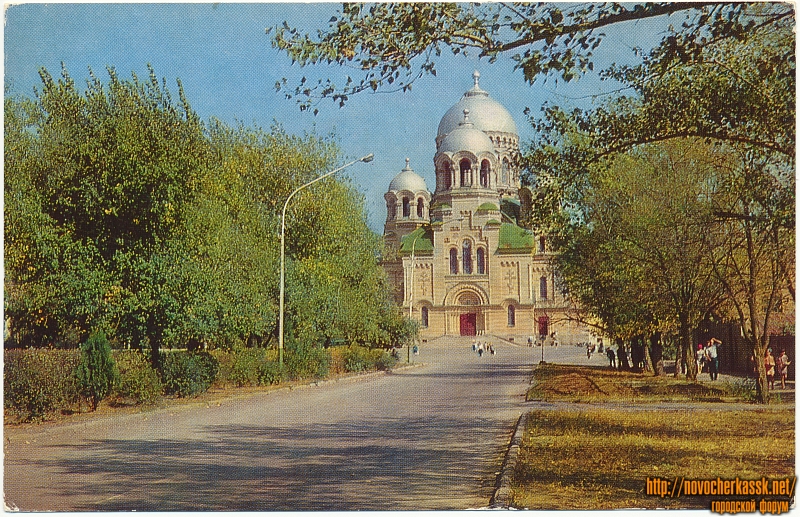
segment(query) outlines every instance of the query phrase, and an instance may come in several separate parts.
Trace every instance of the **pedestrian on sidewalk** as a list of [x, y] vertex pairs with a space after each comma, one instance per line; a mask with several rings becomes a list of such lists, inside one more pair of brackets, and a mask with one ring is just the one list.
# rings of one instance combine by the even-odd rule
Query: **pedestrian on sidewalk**
[[612, 369], [616, 369], [616, 359], [615, 354], [612, 348], [608, 347], [606, 350], [606, 353], [609, 360], [609, 364]]
[[723, 342], [713, 337], [708, 342], [706, 348], [706, 360], [708, 363], [710, 376], [712, 381], [718, 379], [719, 366], [718, 347]]
[[696, 353], [697, 372], [698, 374], [702, 373], [705, 366], [706, 355], [704, 347], [702, 343], [698, 343]]
[[774, 357], [773, 357], [771, 348], [768, 348], [765, 353], [764, 365], [766, 372], [767, 382], [767, 386], [769, 390], [774, 390], [774, 381], [776, 362]]
[[781, 351], [776, 361], [776, 370], [780, 376], [782, 389], [785, 389], [786, 385], [786, 381], [788, 374], [788, 367], [790, 362], [786, 354], [785, 350], [781, 350]]

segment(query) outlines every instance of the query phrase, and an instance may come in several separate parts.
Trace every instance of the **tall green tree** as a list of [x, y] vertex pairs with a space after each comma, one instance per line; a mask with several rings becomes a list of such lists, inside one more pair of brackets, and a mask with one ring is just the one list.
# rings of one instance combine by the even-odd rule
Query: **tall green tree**
[[714, 271], [726, 294], [727, 317], [739, 321], [743, 336], [753, 357], [757, 372], [757, 394], [760, 400], [767, 401], [769, 397], [763, 360], [772, 329], [771, 322], [783, 303], [794, 299], [795, 251], [795, 172], [780, 162], [773, 161], [766, 154], [733, 148], [727, 150], [727, 159], [720, 168], [715, 184], [715, 194], [712, 199], [714, 222], [709, 231], [704, 233], [708, 248], [713, 257]]
[[570, 293], [580, 296], [580, 302], [605, 323], [612, 336], [629, 339], [637, 335], [671, 331], [679, 335], [683, 360], [687, 365], [687, 376], [694, 380], [697, 374], [691, 338], [692, 332], [707, 314], [721, 303], [721, 287], [716, 276], [705, 236], [714, 221], [709, 186], [717, 173], [708, 146], [697, 140], [688, 139], [653, 144], [592, 167], [584, 205], [584, 220], [564, 246], [565, 252], [556, 258]]
[[[162, 343], [164, 328], [181, 313], [167, 291], [158, 288], [169, 275], [171, 264], [165, 246], [185, 217], [182, 211], [196, 192], [197, 174], [203, 170], [207, 148], [201, 123], [191, 109], [180, 88], [180, 100], [176, 103], [151, 69], [148, 80], [121, 80], [110, 67], [108, 84], [103, 84], [92, 72], [82, 93], [65, 68], [57, 81], [45, 70], [41, 71], [42, 84], [24, 132], [28, 139], [23, 161], [11, 160], [7, 169], [6, 196], [25, 201], [24, 210], [8, 207], [6, 232], [14, 259], [7, 270], [9, 280], [6, 310], [12, 321], [12, 328], [40, 334], [40, 342], [57, 342], [73, 332], [76, 342], [83, 341], [92, 328], [113, 331], [117, 338], [139, 346], [146, 336], [154, 350]], [[40, 320], [32, 322], [25, 313], [35, 307]], [[45, 234], [34, 229], [39, 221]]]
[[[5, 102], [5, 210], [6, 314], [11, 319], [9, 344], [75, 346], [94, 330], [105, 330], [115, 345], [147, 348], [157, 365], [161, 347], [208, 346], [229, 347], [245, 343], [268, 346], [277, 328], [280, 211], [291, 190], [337, 165], [341, 154], [332, 136], [290, 135], [277, 126], [269, 130], [200, 122], [180, 89], [177, 103], [152, 71], [147, 81], [119, 79], [112, 68], [106, 85], [92, 75], [81, 92], [65, 69], [58, 81], [42, 70], [43, 87], [34, 99], [8, 98]], [[377, 260], [381, 240], [367, 227], [363, 199], [352, 184], [331, 178], [295, 198], [288, 213], [289, 326], [303, 346], [343, 338], [356, 342], [383, 344], [412, 330], [399, 323]]]

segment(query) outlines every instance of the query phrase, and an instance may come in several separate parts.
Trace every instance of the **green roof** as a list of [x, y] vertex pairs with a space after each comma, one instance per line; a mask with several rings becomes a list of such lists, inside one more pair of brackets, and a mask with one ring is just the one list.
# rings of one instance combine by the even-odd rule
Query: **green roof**
[[504, 223], [500, 226], [498, 250], [499, 253], [510, 253], [531, 252], [535, 247], [535, 236], [528, 231], [514, 224]]
[[495, 211], [499, 210], [497, 206], [491, 202], [487, 202], [482, 204], [476, 209], [479, 211], [483, 210], [488, 211]]
[[501, 205], [500, 209], [504, 216], [511, 222], [516, 224], [519, 220], [521, 209], [520, 203], [517, 199], [511, 198], [503, 198], [501, 201]]
[[432, 233], [429, 227], [420, 227], [409, 234], [401, 238], [400, 254], [411, 254], [413, 245], [413, 250], [415, 254], [426, 255], [431, 255], [433, 252], [433, 242]]

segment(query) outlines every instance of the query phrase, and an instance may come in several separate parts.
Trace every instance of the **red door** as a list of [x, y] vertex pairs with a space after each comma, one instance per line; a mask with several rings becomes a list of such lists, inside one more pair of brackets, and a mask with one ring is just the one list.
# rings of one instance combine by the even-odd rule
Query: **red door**
[[460, 314], [460, 335], [465, 336], [476, 336], [476, 313], [468, 313], [466, 314]]

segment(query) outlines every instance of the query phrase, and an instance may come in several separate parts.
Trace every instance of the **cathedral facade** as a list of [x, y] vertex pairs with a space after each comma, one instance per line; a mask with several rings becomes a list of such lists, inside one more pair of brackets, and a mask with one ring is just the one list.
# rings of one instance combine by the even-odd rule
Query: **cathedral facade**
[[412, 170], [407, 159], [405, 168], [391, 180], [385, 196], [387, 211], [384, 233], [387, 252], [383, 262], [397, 301], [420, 325], [420, 336], [425, 339], [448, 335], [494, 335], [508, 340], [525, 341], [530, 335], [539, 340], [569, 344], [592, 339], [584, 328], [568, 321], [568, 304], [557, 288], [545, 237], [533, 234], [517, 224], [521, 212], [519, 171], [515, 166], [519, 145], [517, 127], [511, 114], [479, 86], [479, 74], [474, 72], [474, 85], [445, 113], [438, 127], [434, 161], [436, 184], [432, 194], [424, 179]]

